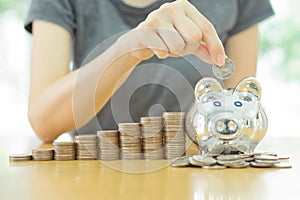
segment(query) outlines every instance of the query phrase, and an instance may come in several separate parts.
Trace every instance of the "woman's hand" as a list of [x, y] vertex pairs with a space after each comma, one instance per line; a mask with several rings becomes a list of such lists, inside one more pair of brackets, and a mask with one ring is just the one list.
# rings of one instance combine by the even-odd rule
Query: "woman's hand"
[[218, 65], [224, 65], [225, 53], [222, 43], [219, 38], [213, 25], [192, 5], [186, 0], [178, 0], [174, 2], [163, 4], [160, 8], [150, 13], [147, 18], [134, 29], [122, 36], [119, 40], [125, 39], [126, 43], [126, 47], [130, 49], [132, 56], [141, 60], [147, 60], [155, 54], [157, 57], [163, 59], [169, 57], [177, 57], [189, 54], [193, 54], [197, 56], [202, 60], [208, 63], [214, 63]]

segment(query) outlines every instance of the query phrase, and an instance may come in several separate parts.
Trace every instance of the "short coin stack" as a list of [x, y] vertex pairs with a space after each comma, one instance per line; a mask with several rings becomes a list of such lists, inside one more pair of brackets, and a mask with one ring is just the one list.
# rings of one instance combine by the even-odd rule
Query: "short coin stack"
[[28, 154], [13, 154], [9, 155], [9, 160], [12, 161], [27, 161], [32, 160], [32, 155]]
[[32, 149], [32, 159], [38, 161], [46, 161], [53, 160], [53, 156], [54, 154], [53, 149]]
[[185, 119], [185, 113], [181, 112], [165, 112], [163, 113], [164, 123], [164, 137], [165, 157], [167, 159], [172, 159], [185, 155], [186, 148], [185, 145], [186, 140], [185, 139], [184, 123]]
[[142, 117], [140, 120], [141, 126], [142, 138], [143, 158], [147, 160], [159, 160], [164, 158], [163, 147], [163, 139], [162, 135], [163, 131], [163, 118], [161, 117]]
[[121, 159], [126, 160], [137, 160], [142, 159], [142, 152], [141, 137], [140, 124], [138, 123], [119, 123], [118, 126], [120, 135], [119, 139], [120, 143], [120, 151], [121, 151], [120, 155]]
[[75, 136], [76, 150], [76, 159], [79, 160], [96, 160], [97, 158], [97, 135], [77, 135]]
[[289, 157], [280, 157], [275, 154], [265, 153], [256, 153], [252, 154], [233, 154], [213, 156], [207, 156], [195, 155], [190, 157], [186, 156], [180, 158], [171, 164], [174, 167], [183, 167], [192, 166], [201, 167], [207, 169], [213, 169], [236, 168], [244, 168], [248, 167], [265, 168], [290, 168], [292, 167], [289, 162]]
[[119, 143], [118, 134], [119, 134], [117, 130], [105, 130], [101, 131], [97, 131], [98, 141], [98, 148], [97, 146], [98, 152], [98, 159], [103, 160], [118, 160], [119, 158]]
[[75, 158], [75, 143], [73, 142], [55, 142], [53, 143], [54, 149], [54, 159], [59, 161], [63, 161], [74, 160]]

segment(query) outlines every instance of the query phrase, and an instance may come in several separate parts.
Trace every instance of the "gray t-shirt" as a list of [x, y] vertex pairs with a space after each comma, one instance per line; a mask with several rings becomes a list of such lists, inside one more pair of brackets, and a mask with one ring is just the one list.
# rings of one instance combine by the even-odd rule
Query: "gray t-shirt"
[[[193, 89], [195, 85], [202, 76], [212, 76], [209, 65], [204, 63], [195, 57], [190, 55], [182, 58], [168, 58], [164, 60], [160, 60], [155, 57], [142, 63], [136, 67], [129, 77], [95, 118], [90, 121], [87, 125], [79, 130], [80, 133], [90, 133], [100, 129], [115, 129], [118, 122], [138, 122], [141, 116], [160, 116], [163, 111], [183, 111], [187, 112], [194, 100]], [[73, 57], [74, 69], [78, 68], [96, 56], [103, 51], [119, 37], [123, 33], [134, 27], [144, 20], [148, 14], [166, 2], [171, 2], [174, 0], [160, 0], [145, 8], [135, 8], [127, 5], [120, 0], [32, 0], [28, 16], [25, 22], [25, 29], [31, 32], [32, 22], [37, 19], [49, 21], [59, 25], [69, 31], [72, 36], [74, 44], [73, 53]], [[268, 0], [189, 0], [195, 7], [214, 24], [214, 25], [224, 45], [230, 36], [242, 31], [273, 14], [273, 10]]]

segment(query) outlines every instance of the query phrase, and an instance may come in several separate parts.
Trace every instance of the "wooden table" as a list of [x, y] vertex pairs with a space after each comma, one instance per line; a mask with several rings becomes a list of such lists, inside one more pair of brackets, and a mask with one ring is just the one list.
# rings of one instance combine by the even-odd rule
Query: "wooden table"
[[[258, 151], [275, 151], [278, 153], [290, 156], [293, 167], [290, 169], [276, 169], [256, 168], [234, 169], [212, 170], [197, 168], [175, 168], [168, 166], [168, 161], [117, 161], [102, 163], [98, 161], [39, 161], [17, 162], [9, 162], [8, 155], [12, 152], [30, 150], [40, 145], [38, 139], [14, 138], [0, 138], [0, 200], [7, 200], [22, 199], [20, 200], [33, 199], [41, 200], [48, 199], [62, 199], [66, 200], [81, 199], [149, 199], [153, 200], [168, 199], [173, 200], [177, 199], [224, 200], [246, 199], [253, 200], [300, 199], [300, 138], [265, 138], [258, 148]], [[129, 170], [138, 170], [142, 171], [146, 168], [153, 172], [135, 174], [122, 172], [111, 168], [115, 168]]]

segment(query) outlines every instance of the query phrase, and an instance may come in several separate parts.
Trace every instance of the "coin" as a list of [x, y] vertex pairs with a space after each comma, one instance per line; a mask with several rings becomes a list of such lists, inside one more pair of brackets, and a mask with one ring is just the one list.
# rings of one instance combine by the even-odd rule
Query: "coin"
[[188, 156], [184, 156], [179, 158], [171, 164], [171, 166], [176, 167], [184, 167], [189, 166], [190, 162], [189, 164], [189, 158]]
[[139, 123], [120, 123], [118, 124], [119, 136], [120, 154], [120, 158], [124, 160], [134, 160], [141, 159], [143, 155], [142, 154], [142, 150], [141, 129], [141, 124]]
[[76, 152], [75, 147], [75, 142], [71, 142], [55, 141], [54, 143], [53, 141], [54, 151], [54, 159], [60, 161], [62, 161], [75, 160], [75, 156]]
[[288, 162], [281, 162], [279, 163], [273, 164], [272, 167], [275, 168], [292, 168], [292, 165]]
[[30, 154], [13, 154], [9, 155], [9, 160], [12, 161], [27, 161], [32, 160], [32, 155]]
[[203, 164], [196, 161], [191, 157], [189, 157], [189, 162], [192, 166], [196, 166], [201, 167], [203, 166]]
[[228, 167], [221, 165], [209, 165], [211, 166], [207, 165], [209, 166], [202, 166], [203, 169], [224, 169]]
[[54, 154], [53, 149], [32, 149], [32, 159], [38, 161], [48, 161], [53, 160], [53, 156]]
[[97, 158], [101, 160], [117, 160], [120, 158], [119, 143], [119, 136], [118, 138], [119, 133], [118, 130], [103, 130], [101, 131], [97, 131], [98, 141], [97, 149], [98, 151], [98, 156]]
[[230, 78], [233, 74], [235, 70], [235, 66], [232, 60], [227, 57], [225, 59], [225, 64], [221, 66], [215, 65], [217, 64], [212, 65], [212, 70], [215, 76], [220, 79], [223, 80]]
[[185, 113], [183, 112], [165, 112], [163, 113], [164, 125], [163, 129], [164, 131], [164, 139], [163, 137], [165, 152], [165, 158], [168, 159], [172, 159], [180, 157], [185, 155], [185, 146], [186, 140], [184, 124], [185, 120]]
[[273, 164], [271, 163], [264, 163], [250, 162], [251, 167], [265, 168], [269, 168], [273, 166]]
[[197, 162], [202, 164], [200, 165], [202, 166], [212, 165], [216, 164], [217, 161], [215, 161], [217, 160], [211, 157], [208, 157], [199, 155], [195, 155], [191, 157]]
[[241, 159], [241, 156], [237, 154], [230, 154], [226, 155], [221, 155], [217, 157], [217, 160], [226, 161], [232, 160], [236, 160]]
[[96, 134], [92, 134], [88, 135], [76, 135], [75, 137], [76, 159], [79, 160], [93, 160], [97, 159], [97, 138], [98, 138]]

